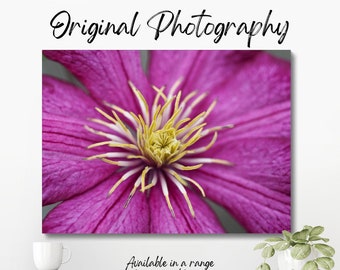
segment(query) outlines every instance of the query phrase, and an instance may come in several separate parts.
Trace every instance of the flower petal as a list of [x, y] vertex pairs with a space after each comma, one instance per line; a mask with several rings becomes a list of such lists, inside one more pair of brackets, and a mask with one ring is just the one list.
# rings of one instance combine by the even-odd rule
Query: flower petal
[[107, 196], [108, 192], [114, 183], [118, 179], [118, 175], [115, 176], [100, 184], [94, 188], [82, 194], [60, 204], [49, 212], [43, 222], [43, 233], [72, 233], [76, 234], [103, 233], [115, 233], [119, 234], [128, 233], [147, 233], [149, 228], [149, 212], [145, 196], [141, 193], [135, 194], [128, 207], [124, 209], [124, 205], [130, 193], [131, 183], [122, 183], [119, 187], [111, 196]]
[[[171, 86], [178, 78], [184, 77], [184, 80], [180, 88], [186, 93], [193, 90], [210, 93], [199, 108], [207, 108], [212, 101], [217, 99], [217, 104], [210, 117], [209, 120], [220, 124], [224, 123], [232, 117], [275, 103], [288, 100], [290, 99], [290, 66], [288, 62], [274, 57], [265, 52], [251, 51], [154, 51], [151, 53], [150, 68], [150, 79], [153, 84], [167, 84]], [[193, 111], [195, 115], [199, 111]]]
[[42, 155], [43, 159], [42, 175], [43, 195], [43, 205], [51, 204], [71, 197], [77, 194], [81, 193], [90, 188], [97, 183], [104, 180], [118, 169], [117, 167], [105, 163], [99, 160], [85, 160], [86, 157], [101, 153], [96, 149], [85, 149], [92, 142], [86, 139], [86, 135], [83, 126], [65, 121], [49, 120], [44, 119], [43, 122], [43, 151]]
[[71, 117], [74, 119], [78, 119], [83, 121], [90, 117], [95, 117], [99, 114], [95, 111], [95, 107], [98, 107], [98, 104], [82, 90], [68, 83], [58, 79], [52, 77], [47, 75], [43, 75], [42, 82], [42, 108], [43, 114], [47, 113], [60, 116]]
[[214, 146], [203, 154], [215, 158], [226, 159], [234, 164], [227, 167], [217, 165], [203, 166], [199, 172], [194, 172], [192, 177], [200, 183], [206, 192], [207, 196], [223, 206], [250, 232], [257, 233], [276, 233], [290, 229], [290, 205], [291, 169], [290, 158], [291, 154], [290, 147], [290, 102], [288, 101], [259, 109], [234, 119], [236, 124], [233, 129], [222, 132]]
[[270, 189], [240, 176], [236, 176], [223, 170], [213, 170], [205, 168], [196, 173], [192, 177], [200, 182], [208, 197], [226, 208], [235, 219], [250, 233], [279, 233], [283, 230], [290, 230], [290, 196]]
[[291, 90], [290, 85], [290, 66], [289, 62], [274, 57], [266, 53], [262, 53], [253, 58], [253, 60], [246, 63], [238, 70], [230, 80], [225, 80], [221, 85], [214, 87], [214, 94], [218, 98], [217, 103], [208, 121], [214, 121], [214, 123], [222, 123], [243, 114], [247, 114], [264, 107], [283, 102], [290, 101], [290, 94]]
[[80, 90], [70, 85], [49, 77], [43, 77], [43, 117], [42, 126], [43, 162], [43, 167], [42, 171], [43, 177], [43, 205], [54, 203], [66, 199], [83, 192], [99, 182], [104, 180], [116, 170], [116, 167], [100, 161], [89, 161], [85, 160], [86, 157], [98, 154], [100, 149], [87, 149], [87, 146], [98, 141], [98, 136], [90, 133], [83, 126], [88, 123], [84, 118], [95, 115], [94, 107], [97, 104]]
[[88, 50], [74, 51], [59, 50], [57, 51], [43, 51], [47, 57], [60, 63], [70, 70], [89, 91], [92, 96], [100, 103], [104, 101], [117, 105], [127, 110], [136, 112], [137, 104], [136, 99], [127, 82], [130, 81], [138, 88], [144, 90], [143, 93], [148, 101], [154, 93], [151, 89], [143, 72], [140, 54], [138, 51], [124, 51]]
[[235, 164], [230, 167], [217, 166], [217, 170], [221, 169], [235, 175], [239, 175], [273, 190], [285, 193], [290, 195], [291, 179], [291, 156], [290, 111], [290, 102], [285, 102], [261, 109], [235, 119], [235, 127], [231, 129], [220, 132], [217, 141], [212, 148], [203, 154], [207, 157], [217, 158], [227, 160]]
[[225, 136], [222, 135], [223, 139], [227, 139], [234, 140], [247, 137], [247, 138], [256, 136], [261, 137], [275, 137], [286, 138], [290, 139], [291, 135], [291, 105], [290, 100], [279, 103], [269, 105], [260, 109], [254, 110], [250, 112], [231, 118], [231, 122], [234, 124], [234, 128], [226, 130]]
[[226, 81], [230, 81], [239, 70], [248, 62], [252, 62], [254, 57], [257, 55], [258, 51], [214, 51], [210, 50], [204, 51], [192, 51], [188, 50], [182, 51], [178, 50], [172, 51], [156, 51], [158, 50], [150, 52], [150, 81], [158, 86], [166, 84], [171, 86], [180, 78], [185, 79], [181, 88], [181, 90], [190, 92], [196, 90], [203, 92], [210, 91], [215, 91], [215, 88]]
[[[166, 85], [170, 88], [179, 78], [183, 78], [187, 79], [188, 75], [193, 67], [196, 59], [200, 51], [188, 51], [174, 50], [170, 51], [162, 50], [155, 50], [150, 52], [149, 69], [149, 74], [151, 83], [159, 87]], [[194, 88], [190, 90], [195, 90]]]
[[151, 225], [151, 233], [166, 234], [190, 234], [194, 233], [199, 234], [224, 233], [224, 230], [217, 219], [214, 213], [204, 201], [203, 198], [195, 193], [188, 190], [188, 195], [195, 211], [195, 218], [191, 216], [190, 211], [182, 194], [174, 187], [170, 186], [169, 195], [173, 209], [175, 214], [175, 218], [172, 216], [160, 187], [158, 185], [151, 190], [149, 201], [151, 216], [150, 227]]

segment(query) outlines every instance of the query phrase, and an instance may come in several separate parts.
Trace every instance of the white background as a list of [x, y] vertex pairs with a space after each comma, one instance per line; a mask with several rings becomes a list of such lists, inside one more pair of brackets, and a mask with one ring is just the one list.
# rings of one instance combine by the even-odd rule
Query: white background
[[273, 39], [257, 36], [253, 38], [252, 49], [292, 49], [293, 137], [293, 230], [298, 230], [304, 225], [323, 225], [326, 229], [325, 234], [338, 252], [335, 257], [336, 264], [340, 264], [339, 206], [340, 202], [340, 119], [339, 68], [340, 58], [338, 38], [339, 17], [336, 1], [324, 1], [320, 4], [303, 5], [292, 1], [285, 1], [277, 5], [269, 1], [240, 1], [229, 3], [225, 1], [203, 2], [173, 1], [163, 4], [159, 1], [148, 1], [148, 6], [137, 1], [114, 2], [84, 1], [72, 5], [65, 1], [51, 1], [11, 2], [1, 6], [1, 83], [0, 114], [1, 119], [0, 156], [0, 205], [1, 209], [0, 238], [0, 269], [34, 269], [32, 258], [32, 242], [39, 240], [61, 241], [72, 249], [73, 257], [68, 264], [63, 265], [61, 269], [123, 269], [132, 255], [139, 257], [160, 255], [168, 259], [186, 259], [215, 260], [216, 266], [212, 269], [255, 269], [261, 260], [259, 252], [252, 251], [254, 245], [263, 239], [264, 235], [186, 236], [80, 236], [46, 236], [41, 234], [41, 50], [58, 48], [143, 49], [163, 48], [176, 49], [246, 49], [246, 36], [222, 38], [220, 44], [214, 44], [211, 37], [199, 39], [193, 37], [179, 36], [175, 38], [163, 37], [157, 42], [153, 41], [151, 31], [140, 32], [136, 37], [99, 37], [94, 44], [89, 45], [81, 35], [57, 40], [52, 37], [49, 21], [59, 10], [66, 9], [76, 18], [97, 20], [128, 21], [136, 11], [140, 11], [140, 24], [145, 24], [147, 18], [162, 9], [179, 10], [188, 16], [200, 13], [204, 8], [218, 21], [241, 21], [264, 20], [269, 9], [273, 9], [272, 22], [289, 20], [290, 28], [286, 39], [281, 46]]

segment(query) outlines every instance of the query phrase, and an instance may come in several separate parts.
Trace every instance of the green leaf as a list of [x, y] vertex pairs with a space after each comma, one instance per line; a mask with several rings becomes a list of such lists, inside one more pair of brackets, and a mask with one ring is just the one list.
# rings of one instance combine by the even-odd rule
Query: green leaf
[[325, 256], [330, 257], [331, 257], [335, 254], [335, 250], [331, 246], [324, 244], [316, 244], [313, 246]]
[[262, 263], [258, 268], [257, 266], [257, 270], [270, 270], [271, 269], [269, 265], [266, 263]]
[[289, 231], [283, 230], [282, 233], [286, 240], [289, 241], [291, 240], [292, 235]]
[[262, 252], [262, 257], [264, 258], [268, 258], [272, 257], [275, 253], [275, 251], [273, 247], [272, 246], [268, 246], [264, 248]]
[[306, 225], [305, 225], [303, 229], [309, 230], [307, 231], [309, 232], [314, 228], [312, 226]]
[[254, 250], [262, 249], [268, 244], [264, 242], [257, 244], [254, 248]]
[[307, 244], [297, 244], [292, 248], [291, 252], [291, 256], [295, 259], [300, 260], [304, 259], [310, 255], [311, 251], [311, 246]]
[[299, 231], [297, 232], [292, 235], [292, 240], [295, 241], [299, 243], [305, 243], [307, 241], [308, 231], [309, 230], [305, 229], [301, 231]]
[[315, 260], [319, 266], [320, 267], [324, 269], [328, 270], [333, 268], [335, 264], [333, 259], [328, 257], [320, 257]]
[[288, 241], [282, 241], [278, 242], [278, 243], [274, 245], [274, 249], [280, 251], [282, 251], [288, 249], [290, 246], [290, 242]]
[[308, 261], [303, 267], [302, 270], [318, 270], [318, 266], [316, 262], [312, 261]]
[[323, 238], [317, 235], [313, 236], [315, 235], [309, 237], [309, 241], [317, 241], [322, 240], [320, 241], [328, 242], [329, 240], [329, 238]]
[[324, 227], [320, 226], [318, 226], [314, 227], [310, 232], [311, 237], [312, 236], [319, 235], [323, 232], [324, 232]]
[[284, 240], [285, 239], [283, 239], [279, 237], [273, 237], [265, 239], [266, 242], [276, 242]]

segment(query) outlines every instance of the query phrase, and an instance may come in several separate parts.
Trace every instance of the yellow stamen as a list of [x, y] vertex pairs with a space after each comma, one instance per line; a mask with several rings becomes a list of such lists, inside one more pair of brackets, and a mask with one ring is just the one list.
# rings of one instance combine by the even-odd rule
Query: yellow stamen
[[[177, 177], [170, 172], [170, 178], [174, 183], [177, 187], [184, 197], [186, 201], [192, 216], [195, 217], [195, 213], [193, 209], [192, 205], [185, 189], [182, 183], [175, 180], [178, 180]], [[181, 176], [177, 175], [183, 180], [184, 181], [181, 177]], [[186, 181], [185, 183], [187, 184]]]
[[133, 188], [130, 193], [127, 200], [124, 205], [124, 208], [128, 208], [127, 207], [131, 199], [135, 193], [140, 184], [141, 180], [141, 177], [139, 177], [135, 183]]
[[173, 98], [168, 99], [164, 105], [162, 107], [159, 113], [160, 116], [162, 116], [164, 112], [170, 105], [173, 101], [175, 97], [171, 97]]
[[111, 144], [113, 142], [111, 141], [102, 141], [104, 142], [100, 142], [92, 144], [86, 147], [89, 149], [100, 146], [107, 145]]
[[109, 120], [114, 123], [116, 123], [116, 120], [108, 114], [102, 110], [96, 107], [95, 109], [102, 115]]
[[181, 117], [185, 117], [189, 116], [192, 112], [195, 106], [196, 107], [207, 95], [207, 93], [204, 93], [200, 95], [195, 99], [194, 100], [185, 110], [184, 109], [183, 116]]
[[182, 138], [181, 139], [182, 142], [186, 141], [192, 134], [193, 133], [198, 130], [200, 129], [204, 130], [201, 128], [203, 127], [207, 124], [205, 123], [202, 124], [191, 129], [190, 129], [188, 133], [186, 133], [186, 135]]
[[[107, 106], [120, 113], [124, 116], [132, 122], [130, 123], [135, 123], [133, 118], [130, 113], [118, 106], [113, 104], [107, 103], [109, 102], [104, 101], [104, 104]], [[136, 125], [135, 128], [137, 127]]]
[[190, 93], [184, 98], [183, 103], [184, 104], [185, 104], [192, 98], [197, 94], [197, 91], [193, 91]]
[[188, 184], [176, 171], [169, 169], [167, 169], [168, 172], [175, 177], [178, 182], [185, 186], [189, 185]]
[[194, 216], [195, 218], [195, 213], [190, 200], [187, 194], [188, 193], [183, 193], [183, 195], [186, 201], [189, 208], [190, 212], [193, 218]]
[[165, 195], [165, 198], [169, 209], [173, 217], [175, 218], [175, 214], [172, 206], [168, 195]]
[[146, 175], [149, 171], [151, 168], [152, 167], [147, 167], [149, 166], [145, 167], [143, 171], [142, 170], [141, 179], [141, 184], [142, 188], [141, 186], [141, 191], [144, 192], [145, 190], [145, 179]]
[[205, 197], [206, 196], [204, 190], [200, 184], [196, 181], [188, 177], [182, 175], [182, 178], [190, 182], [196, 186], [200, 191], [203, 197]]
[[126, 167], [134, 165], [139, 164], [139, 161], [115, 161], [105, 158], [101, 158], [101, 160], [109, 164], [123, 167]]
[[134, 149], [138, 150], [139, 149], [135, 146], [137, 145], [132, 144], [114, 143], [112, 142], [108, 145], [111, 147], [116, 147], [128, 149]]
[[176, 130], [179, 129], [180, 126], [185, 123], [191, 120], [190, 118], [185, 118], [181, 120], [176, 123], [175, 128]]
[[140, 191], [143, 192], [153, 187], [154, 185], [155, 187], [155, 183], [151, 183], [147, 185], [143, 188], [145, 189]]
[[135, 95], [139, 103], [144, 117], [147, 124], [149, 124], [149, 108], [147, 103], [144, 97], [141, 92], [137, 89], [131, 81], [127, 82], [129, 83], [130, 87]]
[[185, 158], [181, 161], [188, 163], [204, 163], [202, 164], [209, 163], [213, 164], [212, 163], [224, 165], [231, 166], [233, 165], [233, 163], [229, 161], [221, 159], [207, 158]]
[[174, 111], [177, 111], [178, 110], [181, 97], [181, 93], [183, 92], [179, 91], [177, 96], [176, 99], [174, 109]]
[[127, 200], [124, 205], [124, 208], [128, 208], [127, 207], [129, 203], [136, 191], [138, 187], [139, 186], [134, 186], [134, 187], [131, 191], [129, 195]]
[[123, 129], [126, 133], [130, 133], [131, 135], [131, 133], [124, 123], [122, 122], [120, 118], [115, 111], [112, 111], [113, 114], [115, 118], [118, 122], [119, 124]]
[[168, 163], [166, 164], [171, 164], [179, 160], [186, 155], [187, 152], [185, 151], [181, 151], [178, 153], [174, 153], [173, 155], [169, 156]]
[[97, 123], [112, 129], [113, 126], [114, 128], [114, 124], [110, 123], [108, 123], [100, 119], [92, 118], [88, 118], [88, 120], [93, 122], [96, 123]]
[[104, 158], [109, 157], [114, 158], [118, 158], [127, 157], [127, 154], [126, 153], [116, 152], [118, 153], [114, 152], [107, 152], [109, 153], [105, 153], [91, 156], [86, 158], [86, 160], [90, 160]]
[[155, 86], [151, 87], [157, 92], [157, 94], [154, 100], [154, 103], [153, 103], [156, 107], [158, 103], [160, 97], [162, 97], [165, 102], [167, 99], [166, 95], [163, 92], [165, 88], [164, 86], [160, 88], [158, 88]]
[[215, 99], [210, 106], [208, 108], [204, 117], [203, 118], [204, 121], [212, 111], [216, 105], [217, 101]]
[[200, 138], [200, 133], [202, 132], [203, 128], [200, 128], [186, 143], [182, 144], [182, 148], [183, 150], [197, 142]]
[[193, 119], [185, 126], [177, 131], [177, 135], [178, 135], [189, 129], [190, 130], [195, 123], [206, 114], [206, 112], [202, 112]]
[[211, 132], [220, 131], [220, 130], [233, 128], [234, 126], [233, 124], [229, 124], [229, 125], [222, 126], [218, 126], [204, 130], [202, 133], [202, 137], [209, 135]]
[[226, 160], [220, 159], [209, 159], [213, 162], [212, 163], [224, 165], [231, 166], [234, 164]]
[[124, 181], [126, 180], [122, 178], [118, 180], [113, 186], [108, 193], [108, 196], [112, 194], [119, 185]]
[[182, 82], [184, 78], [182, 77], [181, 76], [178, 80], [177, 79], [171, 88], [170, 87], [169, 93], [169, 97], [172, 97], [177, 89], [178, 89], [179, 86]]
[[144, 187], [144, 191], [149, 189], [156, 185], [156, 184], [158, 180], [158, 176], [156, 172], [155, 172], [152, 179], [151, 183], [147, 185]]
[[172, 128], [176, 119], [179, 115], [181, 113], [181, 109], [177, 109], [173, 114], [171, 118], [167, 121], [163, 127], [163, 129], [167, 129]]
[[177, 169], [182, 170], [194, 170], [198, 169], [203, 166], [203, 164], [199, 164], [190, 166], [185, 166], [181, 164], [177, 163], [176, 162], [173, 166]]
[[84, 127], [84, 128], [90, 132], [94, 134], [102, 136], [107, 138], [113, 140], [121, 142], [126, 142], [125, 140], [118, 136], [104, 132], [100, 131], [98, 131], [92, 128], [87, 126], [86, 124]]
[[[213, 137], [209, 144], [203, 147], [198, 148], [190, 150], [187, 151], [188, 154], [194, 154], [201, 153], [206, 151], [212, 147], [216, 141], [218, 133], [216, 132], [215, 132]], [[202, 131], [201, 135], [203, 133]]]
[[129, 171], [122, 176], [113, 186], [109, 191], [108, 194], [108, 196], [110, 196], [120, 184], [136, 173], [141, 170], [141, 167], [138, 167], [134, 169]]
[[148, 159], [141, 155], [128, 155], [127, 158], [130, 159], [142, 159], [142, 160], [147, 162], [148, 160]]

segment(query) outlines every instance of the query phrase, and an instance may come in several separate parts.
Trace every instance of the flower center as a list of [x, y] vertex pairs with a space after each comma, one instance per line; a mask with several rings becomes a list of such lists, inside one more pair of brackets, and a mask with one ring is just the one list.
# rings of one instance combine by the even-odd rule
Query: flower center
[[[87, 146], [91, 148], [106, 145], [113, 150], [105, 153], [92, 156], [87, 158], [88, 160], [99, 159], [110, 164], [121, 167], [127, 171], [111, 188], [109, 195], [113, 193], [121, 183], [130, 179], [137, 175], [135, 182], [125, 205], [126, 207], [138, 188], [143, 192], [150, 189], [159, 182], [170, 211], [175, 216], [170, 200], [171, 196], [168, 187], [170, 183], [174, 184], [182, 194], [186, 201], [192, 216], [195, 217], [195, 213], [186, 190], [194, 186], [205, 196], [204, 191], [200, 184], [191, 177], [193, 172], [205, 164], [213, 163], [224, 165], [232, 165], [229, 161], [213, 158], [199, 157], [195, 155], [205, 152], [213, 146], [217, 138], [217, 134], [220, 130], [233, 127], [233, 125], [220, 126], [204, 129], [206, 125], [205, 120], [215, 106], [216, 100], [204, 111], [198, 114], [194, 113], [197, 109], [199, 103], [205, 98], [207, 94], [202, 94], [196, 97], [197, 92], [192, 92], [182, 99], [182, 91], [175, 92], [182, 81], [178, 80], [166, 96], [164, 92], [165, 87], [161, 88], [153, 87], [156, 92], [151, 108], [140, 91], [129, 81], [130, 87], [140, 106], [140, 114], [129, 112], [115, 105], [104, 102], [105, 105], [112, 109], [112, 115], [107, 113], [100, 109], [96, 108], [99, 113], [105, 117], [107, 121], [99, 119], [89, 119], [94, 122], [101, 124], [111, 130], [110, 133], [96, 130], [88, 126], [84, 126], [88, 131], [109, 139]], [[213, 136], [206, 146], [195, 147], [195, 143], [206, 136]]]
[[172, 157], [177, 154], [182, 143], [176, 139], [176, 132], [175, 128], [163, 128], [163, 129], [152, 131], [150, 135], [148, 134], [143, 134], [144, 136], [140, 139], [144, 141], [144, 148], [141, 149], [142, 152], [145, 152], [145, 156], [149, 158], [156, 167], [161, 167], [170, 163]]

